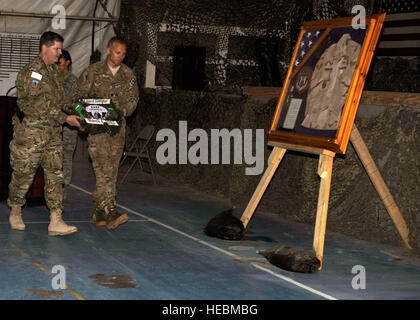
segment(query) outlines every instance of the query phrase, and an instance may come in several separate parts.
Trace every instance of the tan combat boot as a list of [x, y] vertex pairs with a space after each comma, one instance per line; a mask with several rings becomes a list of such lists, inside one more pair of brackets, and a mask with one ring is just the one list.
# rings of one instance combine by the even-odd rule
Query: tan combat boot
[[121, 214], [117, 212], [115, 206], [111, 204], [112, 205], [107, 205], [105, 208], [106, 216], [106, 220], [107, 224], [106, 225], [108, 229], [114, 229], [118, 227], [120, 225], [128, 221], [128, 215], [124, 213], [125, 214]]
[[54, 209], [56, 210], [51, 210], [50, 221], [50, 223], [48, 227], [48, 233], [50, 236], [65, 235], [69, 235], [78, 231], [76, 227], [67, 225], [62, 219], [62, 211], [59, 209]]
[[22, 219], [21, 212], [21, 207], [17, 206], [12, 206], [11, 209], [9, 218], [9, 222], [11, 226], [12, 229], [21, 231], [25, 230], [26, 227]]

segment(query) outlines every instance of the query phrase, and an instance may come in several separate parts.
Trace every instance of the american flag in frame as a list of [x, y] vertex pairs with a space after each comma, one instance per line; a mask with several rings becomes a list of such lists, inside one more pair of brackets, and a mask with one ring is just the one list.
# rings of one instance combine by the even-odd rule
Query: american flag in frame
[[297, 41], [269, 132], [268, 144], [274, 146], [282, 146], [289, 149], [301, 150], [303, 146], [320, 153], [324, 150], [345, 154], [347, 147], [366, 77], [386, 14], [366, 15], [366, 28], [357, 28], [352, 25], [352, 17], [309, 22], [303, 25]]
[[320, 29], [322, 30], [309, 30], [305, 31], [302, 37], [298, 47], [298, 51], [296, 57], [293, 67], [294, 69], [304, 60], [307, 55], [322, 36], [325, 30]]

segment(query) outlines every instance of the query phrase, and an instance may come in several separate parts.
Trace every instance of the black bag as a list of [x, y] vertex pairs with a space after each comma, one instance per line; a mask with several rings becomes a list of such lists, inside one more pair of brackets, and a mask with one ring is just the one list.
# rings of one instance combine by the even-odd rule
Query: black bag
[[238, 240], [242, 238], [244, 234], [244, 226], [241, 220], [236, 217], [232, 214], [233, 209], [229, 209], [218, 214], [210, 220], [204, 230], [205, 234], [210, 236], [228, 240]]
[[318, 270], [320, 266], [320, 262], [313, 251], [309, 250], [301, 250], [293, 247], [289, 245], [279, 245], [268, 250], [263, 250], [256, 252], [262, 255], [272, 264], [280, 268], [290, 271], [305, 273], [312, 273]]

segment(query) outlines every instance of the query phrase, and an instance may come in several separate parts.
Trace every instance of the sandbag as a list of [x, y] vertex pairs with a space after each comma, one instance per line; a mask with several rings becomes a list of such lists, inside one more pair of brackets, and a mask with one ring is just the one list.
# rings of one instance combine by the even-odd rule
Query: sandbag
[[265, 250], [256, 251], [257, 253], [262, 255], [272, 264], [282, 269], [295, 272], [306, 273], [313, 273], [319, 269], [320, 265], [320, 261], [312, 250], [301, 250], [293, 247], [289, 245], [278, 245], [278, 246]]
[[244, 234], [244, 226], [241, 220], [236, 217], [232, 214], [233, 209], [229, 209], [218, 214], [211, 219], [209, 221], [207, 225], [204, 230], [205, 234], [210, 236], [228, 240], [238, 240], [242, 238]]

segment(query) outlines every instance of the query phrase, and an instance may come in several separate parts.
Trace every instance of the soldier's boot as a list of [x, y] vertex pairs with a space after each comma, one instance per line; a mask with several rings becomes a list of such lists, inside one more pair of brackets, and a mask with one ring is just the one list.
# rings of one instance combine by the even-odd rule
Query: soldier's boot
[[106, 225], [108, 229], [114, 229], [118, 227], [120, 225], [128, 221], [128, 215], [124, 213], [125, 214], [121, 214], [117, 212], [115, 207], [112, 203], [111, 205], [107, 205], [105, 208], [106, 216], [106, 220], [107, 224]]
[[74, 233], [78, 231], [77, 227], [67, 225], [62, 219], [62, 211], [59, 209], [54, 209], [56, 210], [51, 210], [50, 219], [50, 223], [48, 227], [48, 234], [51, 236], [55, 236], [60, 235], [60, 236], [73, 234]]
[[104, 226], [108, 223], [107, 222], [104, 216], [105, 212], [104, 210], [99, 208], [99, 206], [95, 206], [94, 210], [93, 210], [90, 222], [98, 226]]
[[11, 228], [15, 230], [24, 231], [26, 227], [22, 219], [21, 211], [21, 207], [19, 206], [12, 206], [11, 209], [9, 217], [9, 221]]

